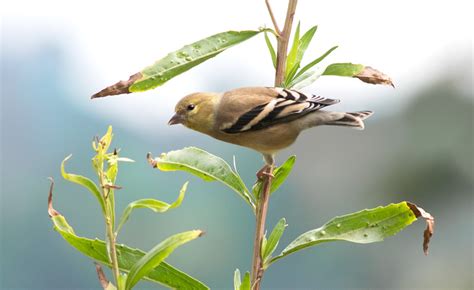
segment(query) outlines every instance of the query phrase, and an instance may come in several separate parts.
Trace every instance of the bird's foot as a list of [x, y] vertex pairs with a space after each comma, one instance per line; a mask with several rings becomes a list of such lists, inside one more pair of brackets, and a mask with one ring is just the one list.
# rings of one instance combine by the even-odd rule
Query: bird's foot
[[272, 166], [268, 165], [264, 165], [257, 173], [256, 175], [258, 180], [263, 180], [264, 178], [265, 177], [270, 178], [274, 178], [275, 177], [271, 171]]

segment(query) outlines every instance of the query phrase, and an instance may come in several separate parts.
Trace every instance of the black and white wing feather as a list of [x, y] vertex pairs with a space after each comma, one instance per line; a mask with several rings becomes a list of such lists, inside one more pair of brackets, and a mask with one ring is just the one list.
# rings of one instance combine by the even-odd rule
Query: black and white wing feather
[[279, 88], [273, 88], [279, 93], [276, 97], [271, 99], [269, 102], [256, 106], [244, 113], [234, 122], [221, 129], [223, 132], [232, 134], [250, 131], [258, 130], [283, 122], [291, 121], [302, 117], [309, 113], [339, 102], [339, 100], [326, 98], [319, 96], [314, 96], [309, 97], [302, 93], [294, 90], [290, 90]]

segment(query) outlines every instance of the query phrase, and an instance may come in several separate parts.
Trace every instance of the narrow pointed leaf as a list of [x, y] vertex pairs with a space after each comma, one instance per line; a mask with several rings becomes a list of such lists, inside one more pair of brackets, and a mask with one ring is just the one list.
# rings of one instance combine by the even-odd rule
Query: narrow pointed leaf
[[293, 80], [288, 86], [288, 88], [292, 88], [296, 90], [298, 90], [308, 86], [312, 84], [321, 76], [321, 72], [317, 71], [308, 71]]
[[261, 248], [260, 252], [262, 260], [264, 260], [264, 253], [267, 245], [266, 230], [264, 234], [265, 235], [263, 235], [261, 244]]
[[[95, 240], [83, 237], [77, 236], [74, 231], [65, 218], [57, 211], [52, 206], [52, 183], [48, 200], [48, 212], [54, 225], [54, 229], [61, 235], [64, 240], [77, 250], [86, 256], [111, 268], [111, 263], [108, 257], [106, 244], [104, 241], [96, 239]], [[169, 288], [182, 289], [210, 289], [206, 285], [196, 279], [164, 262], [162, 262], [144, 277], [144, 279], [161, 284]], [[125, 245], [117, 244], [118, 261], [120, 270], [124, 272], [129, 272], [133, 265], [145, 256], [144, 252], [138, 249], [131, 248]]]
[[300, 67], [300, 64], [309, 45], [317, 29], [317, 26], [314, 26], [311, 28], [301, 37], [294, 62], [294, 64], [291, 70], [287, 70], [287, 75], [286, 79], [288, 83], [292, 82], [297, 72]]
[[[390, 236], [394, 235], [415, 221], [420, 214], [416, 213], [412, 208], [412, 204], [406, 202], [402, 202], [397, 204], [391, 204], [387, 206], [364, 210], [354, 213], [334, 218], [323, 226], [317, 229], [309, 231], [301, 235], [292, 242], [277, 256], [271, 259], [270, 264], [290, 254], [298, 251], [324, 242], [343, 241], [366, 244], [367, 243], [379, 242]], [[431, 230], [435, 219], [431, 219]], [[425, 235], [424, 245], [426, 240], [426, 233]]]
[[160, 86], [169, 80], [211, 58], [217, 55], [225, 50], [254, 36], [262, 31], [255, 31], [249, 30], [247, 31], [229, 31], [213, 35], [188, 45], [180, 49], [170, 53], [163, 58], [157, 61], [152, 65], [133, 75], [126, 81], [121, 81], [100, 91], [91, 97], [96, 98], [112, 95], [125, 94], [146, 91]]
[[250, 282], [250, 273], [248, 272], [246, 272], [243, 279], [241, 284], [240, 286], [240, 290], [250, 290], [251, 285]]
[[65, 163], [70, 159], [72, 155], [69, 155], [62, 161], [61, 166], [61, 173], [63, 178], [71, 182], [76, 183], [86, 188], [95, 196], [99, 203], [104, 214], [105, 214], [105, 203], [101, 193], [100, 192], [97, 186], [93, 181], [86, 177], [79, 175], [68, 173], [65, 170]]
[[[296, 158], [296, 156], [290, 156], [283, 164], [275, 169], [274, 169], [273, 173], [274, 177], [272, 180], [270, 192], [271, 193], [275, 192], [285, 181], [291, 172], [295, 162]], [[263, 182], [260, 180], [253, 186], [252, 190], [254, 197], [258, 197], [261, 191], [263, 186]]]
[[116, 231], [116, 233], [119, 233], [122, 227], [128, 219], [133, 210], [139, 208], [146, 208], [151, 210], [157, 213], [162, 213], [167, 211], [167, 210], [175, 208], [180, 206], [182, 201], [184, 198], [187, 187], [188, 181], [182, 187], [179, 194], [178, 198], [171, 204], [159, 200], [153, 199], [142, 199], [134, 201], [128, 204], [123, 213], [120, 219], [120, 221]]
[[199, 237], [202, 236], [203, 232], [199, 230], [190, 231], [181, 233], [172, 236], [166, 239], [151, 250], [144, 256], [132, 266], [129, 273], [126, 281], [126, 285], [125, 289], [128, 290], [130, 289], [144, 277], [161, 263], [178, 247]]
[[238, 194], [255, 210], [255, 206], [252, 198], [244, 183], [240, 178], [223, 159], [198, 148], [192, 147], [188, 147], [183, 149], [161, 154], [161, 156], [154, 159], [148, 158], [153, 167], [157, 168], [163, 171], [175, 171], [179, 170], [188, 172], [206, 181], [218, 181], [226, 185]]
[[264, 33], [266, 44], [268, 48], [272, 61], [274, 68], [276, 68], [276, 53], [272, 44], [270, 40], [266, 31]]
[[308, 64], [301, 69], [295, 76], [295, 78], [299, 77], [300, 76], [308, 70], [319, 63], [323, 60], [333, 51], [337, 48], [339, 47], [337, 46], [335, 46], [331, 48], [318, 58]]
[[297, 55], [298, 53], [298, 49], [300, 45], [300, 22], [299, 22], [296, 29], [294, 36], [293, 43], [289, 53], [287, 57], [286, 68], [286, 75], [285, 80], [287, 79], [290, 72], [296, 64]]
[[267, 264], [266, 262], [271, 256], [277, 247], [280, 239], [283, 234], [286, 227], [287, 226], [285, 218], [282, 218], [275, 226], [272, 232], [268, 238], [265, 247], [262, 252], [263, 252], [263, 257], [264, 263]]
[[234, 290], [240, 290], [241, 282], [241, 277], [240, 270], [238, 269], [236, 269], [234, 273]]

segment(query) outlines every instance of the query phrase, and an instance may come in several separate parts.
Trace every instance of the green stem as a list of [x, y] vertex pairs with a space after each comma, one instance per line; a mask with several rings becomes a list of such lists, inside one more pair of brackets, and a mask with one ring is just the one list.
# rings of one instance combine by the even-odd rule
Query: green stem
[[110, 189], [105, 187], [104, 177], [103, 174], [103, 170], [101, 170], [99, 178], [102, 191], [105, 202], [105, 212], [106, 234], [109, 246], [109, 257], [111, 261], [115, 284], [118, 288], [120, 290], [119, 282], [120, 274], [117, 255], [116, 246], [116, 237], [114, 233], [113, 208], [113, 203], [111, 203], [110, 194]]

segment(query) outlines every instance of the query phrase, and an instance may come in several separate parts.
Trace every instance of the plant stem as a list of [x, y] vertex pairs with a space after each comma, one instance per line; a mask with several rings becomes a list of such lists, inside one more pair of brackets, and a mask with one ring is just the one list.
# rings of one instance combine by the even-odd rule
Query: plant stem
[[106, 188], [104, 180], [104, 174], [101, 169], [99, 178], [104, 200], [105, 200], [105, 215], [106, 231], [106, 235], [108, 240], [109, 248], [109, 256], [111, 261], [115, 284], [119, 288], [119, 282], [120, 274], [117, 256], [116, 245], [116, 237], [114, 233], [114, 225], [112, 219], [112, 215], [111, 206], [114, 206], [110, 199], [110, 188]]
[[270, 16], [276, 32], [279, 36], [281, 33], [281, 32], [278, 26], [278, 24], [274, 16], [271, 6], [269, 2], [269, 0], [265, 0], [266, 5]]
[[[267, 167], [266, 174], [264, 178], [263, 188], [256, 206], [256, 226], [252, 266], [251, 284], [253, 290], [259, 290], [264, 271], [263, 266], [263, 261], [261, 253], [261, 247], [263, 238], [265, 231], [265, 225], [269, 202], [272, 175], [273, 171], [273, 163]], [[265, 1], [271, 18], [279, 37], [277, 37], [277, 62], [275, 78], [275, 86], [280, 86], [284, 81], [286, 68], [287, 50], [294, 16], [297, 4], [297, 0], [289, 0], [285, 22], [283, 30], [281, 32], [279, 29], [268, 0]]]
[[273, 165], [267, 167], [266, 174], [264, 178], [263, 188], [257, 203], [256, 216], [256, 229], [254, 241], [253, 261], [252, 268], [252, 289], [256, 290], [260, 289], [260, 283], [263, 276], [263, 261], [261, 251], [262, 240], [265, 232], [265, 225], [269, 202], [271, 183], [271, 175], [273, 171]]
[[285, 78], [286, 66], [287, 52], [292, 26], [294, 15], [296, 10], [297, 0], [289, 0], [287, 11], [286, 18], [283, 30], [281, 31], [280, 36], [277, 40], [277, 62], [275, 80], [275, 86], [281, 86]]
[[112, 266], [113, 273], [114, 275], [115, 285], [119, 285], [119, 279], [120, 275], [117, 256], [116, 247], [116, 241], [112, 223], [110, 217], [106, 217], [107, 236], [109, 241], [110, 249], [110, 255]]

